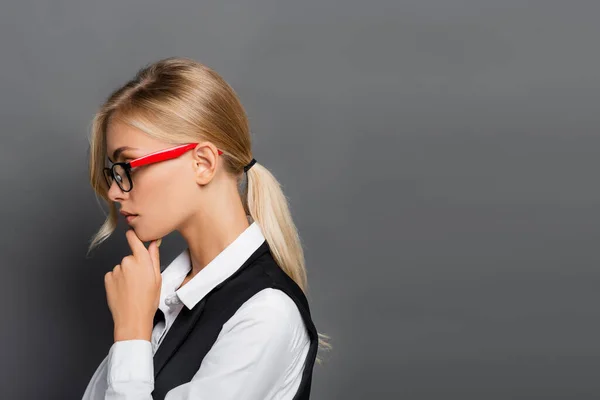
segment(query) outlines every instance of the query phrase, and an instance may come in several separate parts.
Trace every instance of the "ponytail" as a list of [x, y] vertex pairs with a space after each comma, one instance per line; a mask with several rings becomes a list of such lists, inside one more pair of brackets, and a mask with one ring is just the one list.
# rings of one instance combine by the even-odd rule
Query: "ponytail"
[[270, 247], [277, 264], [286, 272], [306, 294], [307, 288], [307, 281], [304, 255], [300, 239], [289, 209], [288, 202], [282, 191], [279, 183], [269, 170], [257, 163], [247, 171], [248, 192], [247, 197], [248, 210], [251, 216], [259, 225]]
[[[306, 295], [307, 289], [307, 277], [303, 250], [300, 238], [289, 209], [288, 202], [277, 179], [273, 176], [271, 172], [259, 163], [255, 163], [247, 172], [247, 205], [250, 216], [258, 223], [277, 263], [283, 270], [302, 290]], [[319, 333], [318, 338], [320, 350], [330, 350], [331, 346], [328, 342], [329, 337]], [[318, 356], [316, 360], [320, 365], [322, 361]]]

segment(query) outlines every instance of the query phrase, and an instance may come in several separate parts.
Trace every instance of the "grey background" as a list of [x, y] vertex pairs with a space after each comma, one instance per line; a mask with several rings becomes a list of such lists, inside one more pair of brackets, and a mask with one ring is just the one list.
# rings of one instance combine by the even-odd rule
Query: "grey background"
[[[2, 305], [0, 399], [78, 399], [112, 343], [112, 321], [106, 302], [102, 276], [128, 253], [123, 226], [89, 259], [84, 258], [88, 241], [104, 218], [87, 181], [87, 138], [92, 115], [105, 97], [147, 63], [169, 56], [190, 56], [216, 69], [238, 92], [248, 112], [254, 137], [254, 156], [281, 181], [306, 248], [312, 310], [318, 330], [331, 336], [334, 349], [314, 371], [314, 399], [591, 399], [600, 397], [600, 334], [600, 255], [597, 244], [600, 230], [599, 150], [599, 2], [590, 1], [440, 0], [390, 1], [95, 1], [5, 1], [0, 8], [1, 221]], [[160, 262], [168, 264], [183, 247], [182, 239], [174, 235], [164, 239]]]

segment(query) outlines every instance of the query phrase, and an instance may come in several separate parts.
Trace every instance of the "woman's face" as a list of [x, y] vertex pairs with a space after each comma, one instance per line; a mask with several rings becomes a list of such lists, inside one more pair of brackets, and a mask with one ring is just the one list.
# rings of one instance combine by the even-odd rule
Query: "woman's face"
[[[120, 204], [120, 210], [138, 215], [128, 224], [133, 228], [140, 239], [145, 242], [160, 238], [179, 228], [182, 223], [192, 214], [201, 202], [199, 187], [197, 183], [197, 165], [193, 157], [194, 149], [177, 158], [143, 166], [134, 169], [130, 172], [133, 185], [132, 191], [123, 192], [114, 180], [108, 192], [108, 196], [111, 200]], [[119, 121], [110, 121], [106, 133], [107, 155], [111, 162], [107, 165], [117, 162], [127, 162], [156, 151], [168, 148], [175, 145], [152, 138], [143, 132]], [[129, 147], [120, 153], [115, 160], [114, 151], [124, 146]]]

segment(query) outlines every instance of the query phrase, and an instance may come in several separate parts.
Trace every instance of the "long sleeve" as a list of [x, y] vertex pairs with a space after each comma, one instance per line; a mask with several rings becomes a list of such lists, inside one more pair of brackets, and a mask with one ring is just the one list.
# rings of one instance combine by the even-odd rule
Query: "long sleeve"
[[292, 399], [300, 379], [303, 365], [309, 346], [309, 340], [300, 314], [294, 302], [284, 293], [275, 289], [265, 289], [254, 296], [245, 303], [224, 326], [214, 345], [204, 358], [201, 367], [191, 381], [175, 388], [167, 393], [165, 400], [240, 400], [255, 400]]
[[[291, 399], [300, 382], [304, 362], [310, 343], [302, 318], [294, 302], [280, 290], [266, 288], [244, 303], [223, 327], [216, 341], [204, 358], [201, 367], [191, 381], [170, 390], [164, 400], [256, 400]], [[152, 400], [151, 394], [154, 389], [152, 344], [145, 340], [127, 340], [112, 343], [107, 359], [107, 387], [104, 400]]]
[[[305, 361], [311, 344], [308, 332], [295, 301], [282, 291], [274, 288], [267, 288], [262, 290], [244, 303], [223, 326], [216, 340], [201, 361], [200, 366], [190, 381], [170, 389], [165, 396], [165, 400], [289, 400], [293, 398], [301, 385]], [[245, 231], [186, 284], [181, 286], [192, 266], [188, 247], [162, 271], [161, 304], [166, 320], [154, 326], [152, 340], [129, 340], [113, 343], [108, 354], [91, 377], [82, 400], [153, 400], [152, 393], [157, 385], [154, 381], [154, 353], [166, 336], [183, 307], [193, 308], [205, 296], [239, 270], [253, 253], [265, 258], [265, 267], [279, 268], [268, 252], [268, 245], [259, 225], [248, 216], [251, 224]]]
[[151, 342], [146, 340], [126, 340], [114, 342], [109, 351], [108, 357], [107, 388], [104, 400], [152, 400], [152, 392], [154, 388], [153, 355]]

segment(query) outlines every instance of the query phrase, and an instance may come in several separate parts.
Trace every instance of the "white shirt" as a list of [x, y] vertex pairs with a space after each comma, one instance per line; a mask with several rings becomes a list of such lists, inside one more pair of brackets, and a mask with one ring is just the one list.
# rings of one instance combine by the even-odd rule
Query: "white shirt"
[[[164, 400], [245, 400], [292, 399], [299, 387], [310, 342], [308, 334], [297, 306], [289, 296], [277, 289], [268, 288], [262, 290], [245, 302], [224, 325], [213, 346], [206, 355], [191, 381], [170, 390]], [[153, 357], [170, 327], [183, 307], [192, 308], [211, 290], [235, 272], [265, 240], [260, 227], [255, 221], [196, 275], [182, 287], [176, 290], [192, 267], [188, 247], [181, 253], [163, 270], [159, 308], [164, 312], [165, 320], [160, 322], [153, 328], [151, 341], [143, 340], [126, 340], [113, 343], [108, 354], [94, 373], [81, 400], [152, 400], [151, 392], [154, 388]]]

